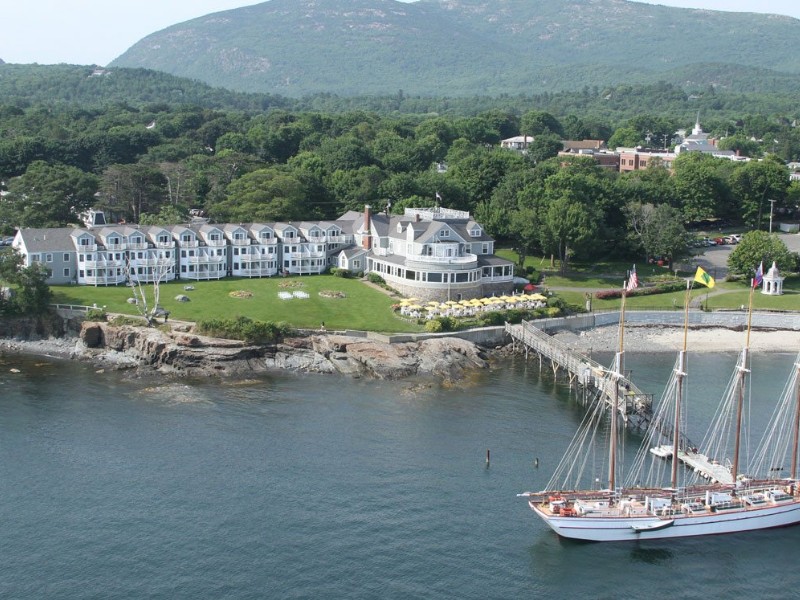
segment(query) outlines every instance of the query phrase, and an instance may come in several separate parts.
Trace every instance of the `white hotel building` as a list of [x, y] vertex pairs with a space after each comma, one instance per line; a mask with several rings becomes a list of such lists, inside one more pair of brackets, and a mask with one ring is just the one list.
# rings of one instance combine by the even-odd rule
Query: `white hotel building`
[[374, 214], [367, 205], [363, 213], [352, 211], [333, 221], [287, 223], [209, 224], [157, 226], [107, 225], [101, 212], [92, 212], [86, 227], [20, 229], [12, 245], [23, 255], [25, 266], [38, 262], [49, 268], [49, 284], [118, 285], [129, 281], [214, 280], [226, 277], [269, 277], [280, 274], [293, 275], [319, 274], [334, 266], [360, 273], [378, 273], [392, 287], [405, 294], [423, 299], [456, 300], [510, 292], [513, 288], [513, 263], [494, 256], [494, 241], [468, 213], [446, 209], [407, 209], [403, 216]]

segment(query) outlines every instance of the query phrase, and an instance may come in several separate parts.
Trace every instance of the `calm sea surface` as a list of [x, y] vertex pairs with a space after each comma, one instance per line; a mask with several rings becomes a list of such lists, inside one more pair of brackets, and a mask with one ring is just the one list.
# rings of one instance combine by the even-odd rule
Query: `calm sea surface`
[[[246, 382], [142, 379], [74, 364], [5, 355], [0, 364], [0, 598], [126, 598], [646, 598], [795, 598], [800, 584], [800, 527], [712, 538], [601, 545], [561, 541], [535, 517], [516, 493], [543, 487], [580, 420], [583, 411], [567, 388], [539, 374], [537, 364], [517, 358], [460, 390], [323, 376], [274, 376]], [[701, 438], [714, 401], [720, 396], [736, 358], [733, 353], [691, 358], [694, 437]], [[794, 356], [755, 357], [753, 422], [765, 422]], [[627, 357], [639, 387], [659, 394], [672, 366], [672, 356]], [[486, 450], [491, 448], [491, 466], [485, 464]]]

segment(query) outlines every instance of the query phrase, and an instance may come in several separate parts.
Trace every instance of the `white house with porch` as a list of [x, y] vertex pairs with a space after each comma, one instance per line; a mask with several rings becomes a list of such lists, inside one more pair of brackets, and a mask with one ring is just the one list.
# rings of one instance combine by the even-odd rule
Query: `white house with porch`
[[[352, 231], [356, 241], [366, 253], [366, 272], [379, 274], [392, 287], [407, 295], [426, 300], [457, 300], [509, 293], [513, 290], [513, 262], [494, 256], [494, 240], [486, 234], [482, 226], [471, 218], [468, 212], [441, 208], [406, 209], [404, 215], [373, 214], [367, 205], [363, 213], [350, 211], [339, 219], [345, 229]], [[340, 252], [338, 261], [340, 265], [355, 258]]]

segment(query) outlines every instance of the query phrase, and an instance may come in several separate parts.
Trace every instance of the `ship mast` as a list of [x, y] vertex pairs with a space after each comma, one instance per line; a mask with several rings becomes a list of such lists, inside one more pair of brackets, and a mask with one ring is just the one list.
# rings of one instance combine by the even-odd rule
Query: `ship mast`
[[679, 363], [676, 373], [677, 380], [675, 406], [673, 438], [672, 466], [671, 475], [671, 488], [677, 488], [678, 484], [678, 468], [679, 460], [678, 458], [680, 435], [681, 410], [683, 398], [683, 384], [687, 369], [686, 363], [686, 359], [688, 335], [688, 322], [691, 284], [687, 280], [687, 288], [684, 303], [684, 326], [683, 347], [679, 354]]
[[618, 426], [619, 394], [619, 381], [624, 371], [624, 327], [626, 294], [627, 282], [623, 286], [621, 301], [619, 332], [619, 350], [616, 357], [616, 371], [613, 375], [614, 381], [614, 394], [611, 415], [610, 440], [609, 449], [609, 472], [608, 476], [609, 484], [609, 488], [613, 493], [615, 489], [616, 477], [617, 446]]
[[741, 440], [742, 419], [746, 382], [746, 376], [749, 371], [748, 367], [751, 326], [752, 322], [752, 308], [754, 292], [756, 286], [752, 284], [749, 297], [747, 328], [745, 346], [742, 353], [738, 376], [739, 380], [738, 385], [739, 391], [737, 403], [735, 437], [735, 444], [732, 468], [732, 479], [735, 485], [739, 472], [739, 460]]
[[797, 371], [795, 377], [796, 397], [795, 410], [794, 429], [792, 451], [792, 456], [791, 477], [796, 480], [798, 476], [798, 448], [800, 441], [800, 357], [794, 365]]

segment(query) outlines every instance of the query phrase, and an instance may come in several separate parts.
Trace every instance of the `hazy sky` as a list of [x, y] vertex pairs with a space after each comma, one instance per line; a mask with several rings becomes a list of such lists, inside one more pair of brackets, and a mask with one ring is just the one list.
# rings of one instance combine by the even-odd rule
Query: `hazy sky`
[[[0, 58], [8, 63], [61, 63], [105, 65], [146, 35], [180, 22], [215, 12], [260, 3], [256, 0], [11, 0], [3, 4], [0, 40]], [[796, 0], [762, 0], [756, 3], [752, 0], [641, 0], [653, 4], [719, 10], [772, 13], [792, 16], [800, 19], [800, 3]]]

